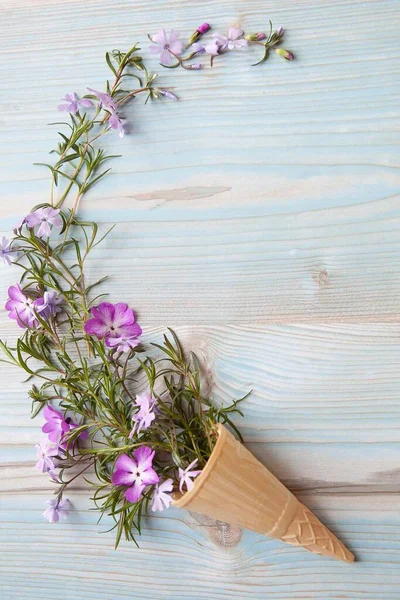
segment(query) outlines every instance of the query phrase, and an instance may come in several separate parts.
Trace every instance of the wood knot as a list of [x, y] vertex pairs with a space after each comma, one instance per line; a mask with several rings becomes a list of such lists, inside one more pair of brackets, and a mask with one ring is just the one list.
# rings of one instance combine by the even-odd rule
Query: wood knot
[[242, 535], [241, 528], [234, 526], [222, 521], [212, 519], [204, 515], [198, 513], [190, 512], [192, 516], [201, 526], [205, 528], [211, 540], [218, 546], [225, 548], [231, 548], [239, 544]]
[[313, 275], [313, 279], [318, 283], [318, 285], [322, 287], [328, 285], [329, 281], [328, 273], [326, 269], [324, 269]]

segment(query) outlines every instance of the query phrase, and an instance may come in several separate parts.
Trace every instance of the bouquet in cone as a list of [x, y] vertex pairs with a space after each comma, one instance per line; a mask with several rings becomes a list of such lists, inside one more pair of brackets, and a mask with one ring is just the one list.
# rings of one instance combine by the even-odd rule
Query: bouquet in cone
[[[155, 85], [157, 74], [150, 74], [136, 44], [126, 52], [115, 50], [105, 56], [112, 75], [102, 92], [88, 87], [88, 94], [79, 97], [75, 92], [67, 94], [57, 109], [69, 115], [54, 154], [56, 162], [45, 165], [51, 172], [51, 192], [48, 202], [37, 205], [15, 226], [12, 240], [2, 239], [0, 255], [6, 265], [20, 267], [22, 275], [9, 289], [5, 309], [22, 333], [14, 342], [0, 342], [5, 361], [24, 369], [31, 384], [32, 416], [41, 415], [43, 437], [36, 446], [38, 470], [49, 475], [56, 488], [43, 515], [52, 523], [68, 516], [70, 504], [65, 492], [82, 476], [94, 487], [93, 498], [97, 510], [113, 518], [117, 546], [122, 536], [135, 541], [145, 515], [166, 509], [173, 503], [319, 553], [350, 561], [354, 558], [341, 542], [305, 507], [243, 446], [235, 421], [242, 398], [226, 406], [216, 405], [204, 390], [199, 362], [194, 354], [186, 355], [173, 330], [160, 344], [146, 345], [134, 311], [120, 298], [111, 303], [99, 287], [105, 279], [88, 282], [85, 271], [87, 259], [106, 235], [95, 222], [81, 220], [77, 214], [83, 196], [108, 173], [103, 164], [113, 158], [98, 147], [98, 140], [109, 132], [124, 136], [126, 126], [122, 112], [126, 103], [143, 93], [151, 100], [177, 100], [173, 91]], [[209, 55], [210, 63], [233, 50], [254, 44], [264, 47], [260, 64], [266, 61], [273, 50], [286, 60], [293, 60], [292, 53], [280, 47], [284, 29], [245, 35], [242, 29], [233, 26], [225, 36], [217, 33], [203, 44], [210, 25], [205, 23], [196, 29], [185, 45], [176, 32], [163, 30], [151, 37], [151, 50], [164, 66], [198, 72], [203, 65], [193, 60]], [[138, 83], [133, 89], [125, 89], [128, 78]]]

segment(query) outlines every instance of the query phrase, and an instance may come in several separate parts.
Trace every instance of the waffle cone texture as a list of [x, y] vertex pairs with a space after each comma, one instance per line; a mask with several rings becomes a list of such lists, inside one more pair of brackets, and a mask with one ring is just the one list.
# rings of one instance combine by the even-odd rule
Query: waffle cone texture
[[301, 546], [314, 553], [331, 557], [347, 562], [354, 562], [354, 556], [334, 534], [328, 530], [310, 510], [306, 507], [222, 425], [218, 424], [218, 439], [211, 455], [203, 471], [197, 478], [192, 489], [174, 501], [174, 506], [200, 513], [219, 520], [275, 538], [296, 546]]

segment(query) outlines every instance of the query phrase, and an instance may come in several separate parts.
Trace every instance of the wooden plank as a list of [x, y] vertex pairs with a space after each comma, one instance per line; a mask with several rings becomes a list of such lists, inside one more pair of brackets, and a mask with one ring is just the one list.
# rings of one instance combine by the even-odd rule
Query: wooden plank
[[6, 521], [0, 532], [3, 559], [0, 564], [0, 571], [4, 574], [2, 600], [16, 600], [22, 598], [60, 598], [67, 600], [86, 597], [101, 600], [133, 598], [143, 600], [148, 598], [175, 600], [230, 599], [303, 599], [328, 600], [343, 598], [392, 600], [398, 596], [400, 582], [399, 495], [344, 496], [319, 497], [307, 495], [300, 496], [344, 541], [355, 553], [358, 561], [350, 565], [310, 554], [304, 551], [250, 532], [243, 532], [241, 537], [220, 524], [211, 526], [198, 517], [184, 511], [173, 510], [152, 519], [140, 542], [140, 549], [124, 542], [116, 552], [112, 549], [112, 533], [98, 533], [106, 529], [107, 523], [96, 525], [96, 515], [89, 511], [87, 496], [73, 495], [74, 509], [68, 522], [54, 526], [43, 522], [41, 514], [45, 497], [39, 494], [13, 494], [1, 497], [0, 512], [2, 521]]

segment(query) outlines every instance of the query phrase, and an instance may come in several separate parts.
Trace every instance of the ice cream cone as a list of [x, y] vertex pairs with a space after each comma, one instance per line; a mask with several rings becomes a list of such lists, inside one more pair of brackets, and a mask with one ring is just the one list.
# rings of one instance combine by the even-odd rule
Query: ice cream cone
[[261, 463], [220, 423], [218, 429], [219, 436], [213, 451], [203, 471], [197, 478], [192, 489], [173, 501], [175, 506], [188, 509], [192, 511], [276, 538], [293, 545], [301, 546], [314, 553], [333, 557], [346, 562], [352, 562], [354, 557], [338, 538], [325, 527], [312, 512], [296, 499], [294, 495]]

